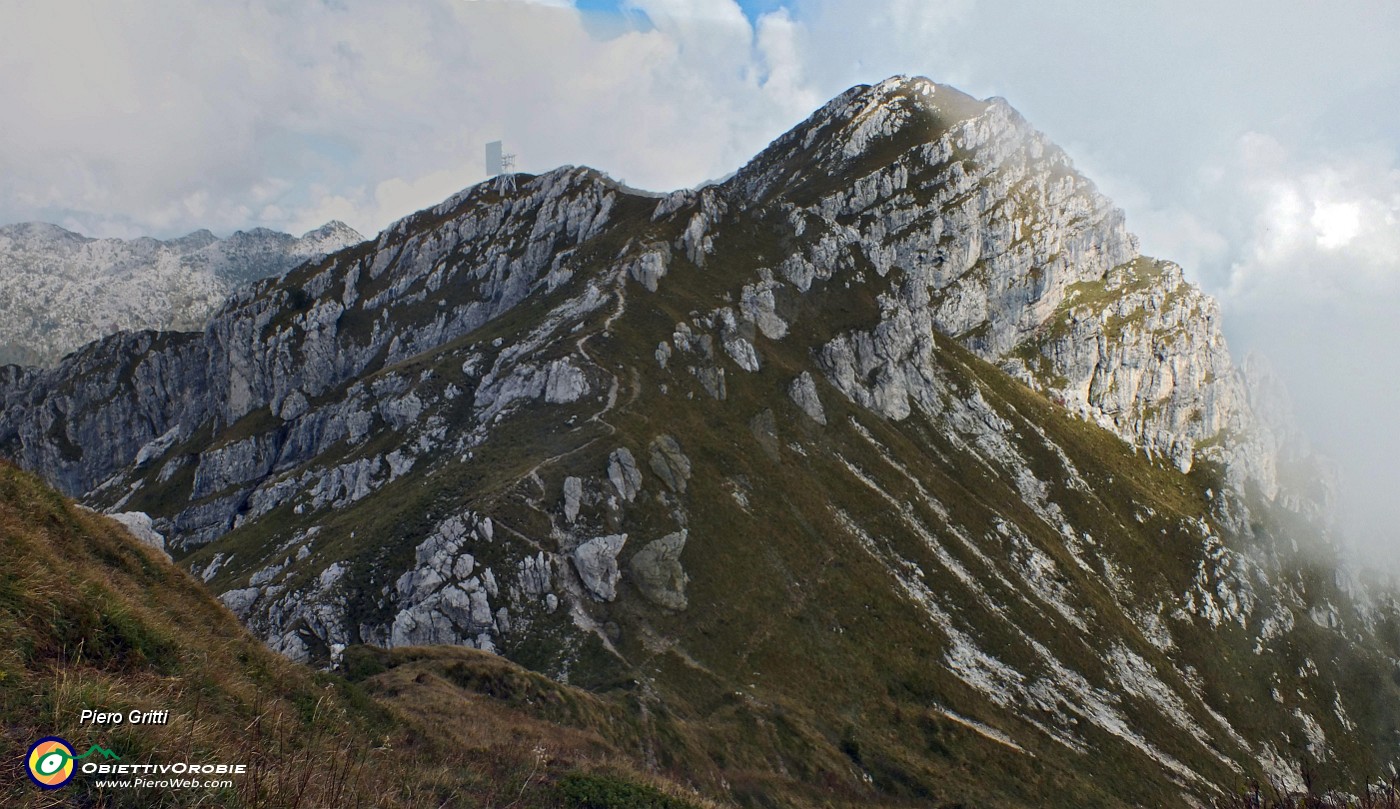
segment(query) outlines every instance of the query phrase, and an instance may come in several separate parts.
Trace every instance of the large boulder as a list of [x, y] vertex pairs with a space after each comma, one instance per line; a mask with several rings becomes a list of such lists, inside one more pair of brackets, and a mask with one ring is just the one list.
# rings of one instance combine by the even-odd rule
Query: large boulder
[[688, 532], [684, 530], [665, 536], [649, 543], [630, 560], [629, 568], [633, 581], [642, 595], [655, 604], [672, 610], [684, 610], [688, 604], [685, 592], [688, 576], [681, 565], [680, 556], [686, 542]]
[[579, 576], [587, 590], [596, 598], [603, 601], [613, 601], [616, 597], [616, 586], [621, 574], [618, 566], [617, 557], [627, 539], [627, 534], [617, 534], [595, 538], [581, 544], [573, 551], [572, 557]]

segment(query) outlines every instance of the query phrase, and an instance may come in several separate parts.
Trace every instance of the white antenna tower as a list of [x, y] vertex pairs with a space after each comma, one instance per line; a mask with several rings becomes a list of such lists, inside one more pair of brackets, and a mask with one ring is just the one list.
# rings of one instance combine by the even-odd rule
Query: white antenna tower
[[486, 171], [488, 175], [496, 178], [499, 192], [504, 193], [515, 190], [515, 180], [513, 172], [515, 167], [515, 155], [504, 153], [502, 141], [493, 141], [486, 144], [485, 155]]
[[499, 176], [499, 181], [500, 185], [499, 189], [500, 193], [515, 192], [515, 176], [514, 172], [516, 156], [512, 154], [503, 154], [501, 160], [502, 172]]

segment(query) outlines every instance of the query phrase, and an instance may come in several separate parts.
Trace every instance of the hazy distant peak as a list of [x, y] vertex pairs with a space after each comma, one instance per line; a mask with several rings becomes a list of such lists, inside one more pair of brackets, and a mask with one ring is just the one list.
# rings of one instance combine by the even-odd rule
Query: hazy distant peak
[[261, 278], [278, 275], [306, 261], [315, 260], [363, 240], [357, 232], [337, 220], [298, 237], [262, 227], [237, 232], [222, 240], [205, 228], [167, 241], [150, 237], [93, 239], [49, 223], [31, 222], [0, 227], [0, 363], [42, 364], [52, 362], [83, 343], [118, 330], [197, 330], [234, 288]]
[[181, 247], [190, 250], [202, 249], [220, 240], [208, 229], [200, 229], [178, 238], [170, 240], [168, 244]]
[[361, 234], [340, 220], [332, 220], [321, 226], [306, 232], [301, 237], [301, 241], [311, 244], [333, 244], [336, 250], [365, 240]]
[[340, 220], [331, 220], [321, 226], [312, 230], [306, 232], [302, 237], [303, 239], [333, 235], [340, 235], [351, 236], [357, 238], [362, 238], [360, 234], [352, 228]]
[[25, 222], [0, 227], [0, 235], [17, 241], [33, 242], [38, 241], [65, 241], [77, 243], [92, 241], [92, 239], [54, 224], [42, 222]]

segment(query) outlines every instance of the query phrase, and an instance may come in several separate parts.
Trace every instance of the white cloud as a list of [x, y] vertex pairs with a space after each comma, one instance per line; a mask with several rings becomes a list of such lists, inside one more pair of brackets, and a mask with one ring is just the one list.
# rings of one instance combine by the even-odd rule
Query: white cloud
[[[1220, 188], [1213, 196], [1234, 207], [1242, 224], [1231, 236], [1237, 249], [1225, 295], [1232, 299], [1285, 294], [1295, 289], [1306, 295], [1357, 295], [1400, 288], [1400, 233], [1394, 226], [1400, 211], [1400, 161], [1394, 151], [1377, 145], [1354, 146], [1348, 154], [1331, 149], [1300, 151], [1288, 149], [1276, 139], [1257, 133], [1248, 133], [1240, 138], [1237, 160], [1218, 172]], [[1239, 215], [1253, 210], [1252, 220]]]
[[[527, 171], [569, 163], [594, 165], [639, 186], [661, 189], [690, 185], [727, 173], [830, 96], [854, 83], [912, 67], [909, 57], [947, 16], [898, 0], [856, 16], [840, 4], [813, 3], [803, 18], [783, 9], [749, 20], [734, 0], [627, 0], [631, 13], [599, 26], [600, 14], [578, 12], [570, 3], [413, 1], [391, 4], [292, 4], [263, 0], [236, 5], [90, 4], [58, 0], [45, 4], [0, 4], [0, 101], [11, 114], [0, 132], [0, 219], [65, 218], [91, 231], [168, 234], [204, 225], [222, 231], [256, 224], [298, 230], [331, 210], [367, 232], [483, 178], [482, 144], [502, 137]], [[858, 54], [879, 53], [878, 66]]]
[[1400, 566], [1400, 502], [1393, 496], [1400, 483], [1394, 459], [1400, 456], [1400, 431], [1395, 420], [1400, 362], [1397, 317], [1400, 307], [1400, 159], [1393, 148], [1374, 144], [1335, 144], [1310, 148], [1285, 145], [1273, 136], [1252, 132], [1241, 135], [1229, 156], [1203, 173], [1197, 214], [1208, 216], [1228, 247], [1212, 258], [1208, 273], [1225, 308], [1224, 324], [1236, 353], [1253, 351], [1265, 355], [1287, 383], [1298, 418], [1318, 449], [1337, 461], [1342, 475], [1339, 516], [1368, 558]]
[[1359, 204], [1354, 202], [1332, 202], [1321, 201], [1314, 203], [1312, 216], [1310, 222], [1317, 231], [1317, 246], [1327, 249], [1334, 249], [1346, 246], [1355, 238], [1360, 229], [1361, 208]]

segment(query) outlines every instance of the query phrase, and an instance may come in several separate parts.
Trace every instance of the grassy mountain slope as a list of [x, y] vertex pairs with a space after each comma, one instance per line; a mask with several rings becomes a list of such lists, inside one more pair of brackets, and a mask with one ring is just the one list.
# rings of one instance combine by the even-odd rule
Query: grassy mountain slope
[[[692, 807], [711, 805], [680, 787], [639, 773], [624, 750], [599, 732], [617, 712], [591, 695], [556, 684], [491, 655], [469, 650], [405, 650], [354, 659], [353, 681], [309, 670], [268, 651], [194, 580], [107, 519], [77, 507], [29, 475], [4, 464], [0, 469], [0, 706], [0, 801], [7, 806], [216, 806], [239, 807], [348, 806], [400, 807], [487, 806], [549, 807], [594, 805]], [[169, 763], [186, 760], [247, 764], [232, 790], [96, 789], [97, 775], [80, 775], [59, 791], [41, 792], [24, 776], [23, 753], [31, 742], [45, 735], [61, 735], [82, 750], [98, 742], [129, 763]], [[77, 724], [82, 708], [118, 711], [168, 709], [169, 724], [96, 728]], [[617, 803], [588, 803], [589, 795], [613, 796]]]

